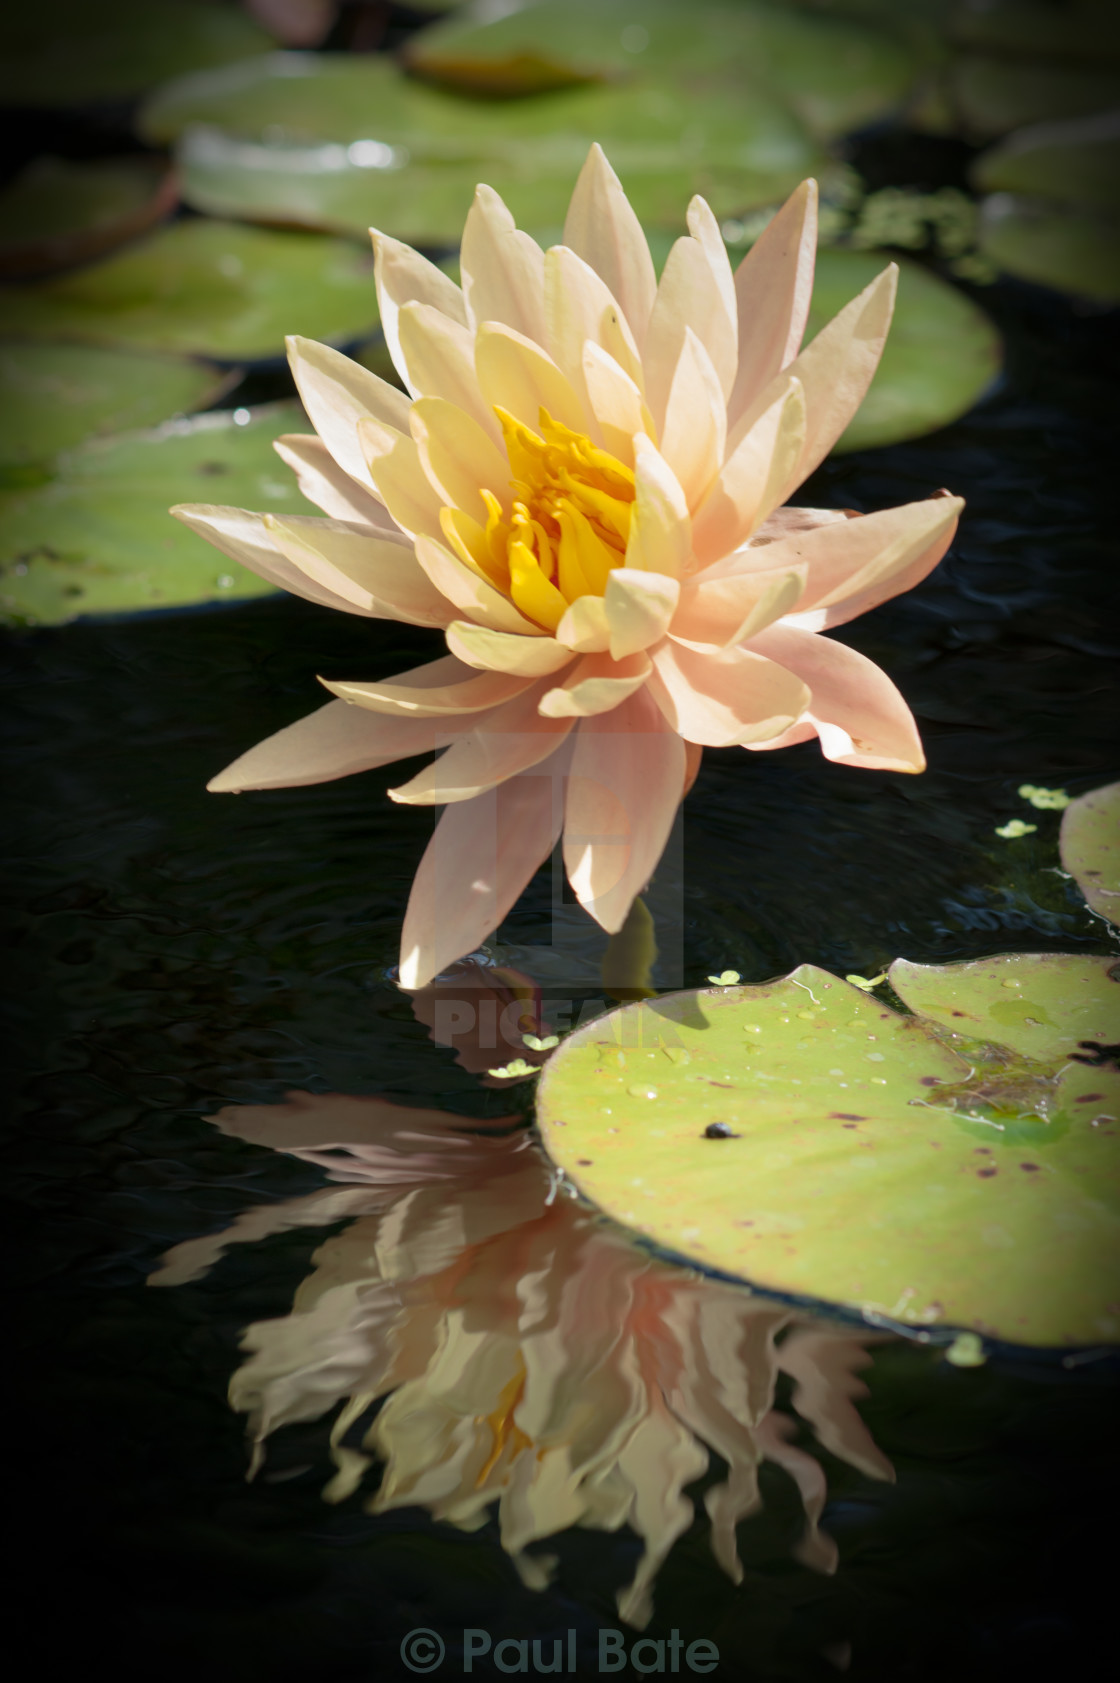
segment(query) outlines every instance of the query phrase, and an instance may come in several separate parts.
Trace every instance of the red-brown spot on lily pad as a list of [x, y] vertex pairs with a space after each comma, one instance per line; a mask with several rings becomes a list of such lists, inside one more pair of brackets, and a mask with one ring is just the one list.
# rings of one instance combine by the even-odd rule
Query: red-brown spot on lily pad
[[867, 1117], [856, 1113], [843, 1113], [834, 1111], [829, 1114], [830, 1119], [836, 1119], [844, 1121], [857, 1122], [869, 1119]]
[[978, 1178], [989, 1178], [996, 1175], [998, 1171], [994, 1165], [989, 1165], [981, 1168], [977, 1171]]
[[1077, 1103], [1084, 1103], [1095, 1102], [1105, 1099], [1104, 1093], [1089, 1093], [1080, 1095], [1073, 1101]]
[[1028, 1162], [1023, 1162], [1019, 1165], [1022, 1170], [1029, 1172], [1037, 1172], [1039, 1169], [1039, 1165]]

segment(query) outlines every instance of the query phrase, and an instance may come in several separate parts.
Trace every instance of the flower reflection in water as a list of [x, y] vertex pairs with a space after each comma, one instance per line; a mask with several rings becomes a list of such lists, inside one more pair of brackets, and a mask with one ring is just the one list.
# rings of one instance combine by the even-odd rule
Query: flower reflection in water
[[821, 1572], [835, 1569], [837, 1548], [818, 1526], [827, 1491], [821, 1464], [795, 1442], [797, 1422], [773, 1406], [779, 1370], [793, 1378], [792, 1405], [830, 1451], [874, 1479], [894, 1478], [854, 1407], [872, 1338], [658, 1260], [569, 1196], [516, 1116], [483, 1123], [370, 1097], [292, 1093], [279, 1105], [224, 1108], [213, 1120], [222, 1131], [323, 1166], [333, 1184], [307, 1196], [250, 1210], [223, 1232], [175, 1246], [151, 1282], [169, 1286], [202, 1276], [229, 1247], [295, 1227], [351, 1222], [321, 1246], [287, 1316], [249, 1326], [243, 1344], [248, 1356], [231, 1381], [231, 1405], [249, 1416], [255, 1473], [269, 1435], [286, 1424], [317, 1418], [342, 1404], [330, 1436], [335, 1472], [323, 1494], [331, 1502], [353, 1495], [377, 1460], [384, 1466], [379, 1487], [366, 1504], [373, 1513], [416, 1504], [465, 1531], [482, 1527], [496, 1501], [502, 1542], [528, 1585], [544, 1588], [557, 1562], [531, 1547], [568, 1527], [633, 1528], [645, 1545], [634, 1580], [619, 1596], [619, 1614], [634, 1627], [648, 1623], [655, 1575], [694, 1515], [686, 1487], [705, 1475], [712, 1450], [726, 1463], [726, 1476], [703, 1493], [716, 1560], [734, 1582], [742, 1579], [735, 1526], [761, 1506], [757, 1470], [764, 1459], [782, 1466], [799, 1488], [807, 1520], [796, 1557]]

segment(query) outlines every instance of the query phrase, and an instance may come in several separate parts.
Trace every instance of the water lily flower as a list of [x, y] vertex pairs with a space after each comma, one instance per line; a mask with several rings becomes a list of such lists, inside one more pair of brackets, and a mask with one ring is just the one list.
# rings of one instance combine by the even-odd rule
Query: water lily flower
[[483, 1123], [372, 1097], [291, 1093], [282, 1104], [225, 1108], [212, 1119], [223, 1132], [323, 1165], [336, 1185], [245, 1212], [229, 1230], [175, 1246], [150, 1282], [165, 1287], [200, 1277], [229, 1246], [299, 1227], [350, 1221], [322, 1244], [288, 1315], [249, 1326], [242, 1342], [247, 1356], [230, 1383], [230, 1404], [249, 1416], [255, 1470], [269, 1435], [288, 1423], [317, 1419], [340, 1406], [329, 1439], [336, 1471], [322, 1494], [335, 1502], [358, 1491], [377, 1458], [383, 1475], [365, 1504], [373, 1513], [420, 1505], [442, 1522], [473, 1532], [496, 1505], [501, 1543], [530, 1587], [545, 1588], [557, 1563], [532, 1548], [572, 1524], [613, 1531], [627, 1524], [643, 1542], [634, 1578], [618, 1595], [619, 1614], [636, 1627], [649, 1621], [656, 1574], [694, 1515], [686, 1487], [705, 1474], [714, 1449], [726, 1470], [704, 1493], [715, 1560], [736, 1584], [743, 1579], [735, 1528], [763, 1505], [757, 1476], [763, 1459], [782, 1467], [798, 1488], [806, 1520], [794, 1556], [816, 1571], [835, 1570], [837, 1545], [818, 1525], [828, 1493], [823, 1467], [795, 1438], [796, 1421], [774, 1405], [779, 1370], [793, 1379], [792, 1405], [826, 1448], [873, 1479], [893, 1480], [891, 1464], [874, 1443], [852, 1402], [867, 1390], [858, 1377], [879, 1337], [830, 1323], [651, 1256], [582, 1205], [556, 1193], [548, 1162], [514, 1117]]
[[594, 145], [575, 186], [561, 244], [542, 252], [488, 187], [479, 187], [461, 243], [462, 287], [410, 248], [375, 231], [376, 281], [384, 336], [408, 396], [327, 346], [290, 339], [290, 366], [317, 436], [286, 436], [276, 446], [324, 520], [192, 505], [172, 511], [234, 558], [294, 593], [346, 612], [442, 629], [448, 654], [396, 677], [326, 684], [335, 700], [241, 756], [209, 785], [225, 792], [321, 782], [440, 747], [444, 754], [390, 794], [399, 802], [446, 807], [414, 883], [403, 930], [401, 981], [418, 988], [494, 930], [562, 834], [566, 869], [578, 899], [612, 933], [654, 870], [705, 745], [771, 749], [817, 737], [826, 757], [849, 765], [916, 772], [925, 764], [914, 720], [892, 682], [865, 656], [821, 634], [919, 582], [950, 543], [961, 504], [948, 494], [862, 516], [786, 505], [848, 425], [874, 374], [892, 314], [897, 272], [892, 264], [802, 349], [816, 245], [816, 185], [803, 183], [733, 273], [712, 211], [698, 196], [658, 282], [643, 232], [604, 154]]

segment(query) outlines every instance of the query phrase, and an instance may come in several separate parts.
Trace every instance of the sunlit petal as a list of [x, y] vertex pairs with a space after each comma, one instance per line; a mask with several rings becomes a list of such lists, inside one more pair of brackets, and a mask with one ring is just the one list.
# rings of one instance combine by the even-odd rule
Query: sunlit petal
[[291, 373], [311, 422], [338, 464], [363, 487], [374, 488], [357, 435], [357, 423], [367, 415], [397, 431], [408, 432], [408, 400], [406, 395], [333, 348], [293, 335], [285, 341]]
[[672, 728], [687, 740], [708, 747], [769, 740], [788, 729], [809, 705], [809, 689], [798, 677], [759, 652], [729, 648], [718, 655], [702, 654], [669, 641], [653, 653], [654, 670], [649, 679], [649, 690]]
[[728, 404], [728, 424], [733, 428], [772, 379], [798, 355], [810, 307], [817, 240], [817, 183], [811, 180], [802, 183], [765, 229], [741, 262], [734, 278], [738, 324], [738, 364], [734, 386]]

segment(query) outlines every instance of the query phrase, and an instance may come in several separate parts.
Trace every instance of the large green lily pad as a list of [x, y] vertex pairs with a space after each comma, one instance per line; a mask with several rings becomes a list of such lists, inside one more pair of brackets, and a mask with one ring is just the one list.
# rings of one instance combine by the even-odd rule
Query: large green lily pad
[[226, 390], [238, 374], [187, 359], [128, 353], [94, 347], [63, 344], [0, 343], [0, 488], [15, 488], [49, 476], [49, 463], [59, 453], [92, 437], [145, 427], [210, 405]]
[[899, 262], [900, 276], [896, 310], [879, 368], [859, 411], [836, 447], [841, 452], [891, 443], [928, 433], [959, 418], [973, 406], [1000, 371], [1002, 360], [1001, 336], [986, 313], [962, 292], [920, 264], [886, 254], [823, 249], [819, 254], [807, 335], [811, 337], [893, 259]]
[[671, 1253], [772, 1290], [831, 1301], [872, 1318], [920, 1328], [961, 1328], [1020, 1344], [1070, 1347], [1120, 1338], [1117, 1268], [1120, 1256], [1120, 1075], [1079, 1042], [1115, 1043], [1120, 1004], [1114, 959], [1017, 955], [946, 968], [893, 965], [890, 981], [920, 1014], [906, 1017], [862, 990], [810, 965], [763, 986], [713, 988], [623, 1007], [576, 1031], [545, 1065], [538, 1098], [539, 1124], [548, 1153], [577, 1187], [608, 1214]]
[[983, 192], [1006, 191], [1031, 195], [1104, 213], [1120, 214], [1120, 112], [1025, 128], [980, 155], [970, 168], [973, 185]]
[[511, 102], [470, 99], [408, 79], [389, 61], [366, 57], [288, 53], [270, 55], [210, 76], [189, 77], [160, 91], [141, 115], [144, 132], [155, 141], [179, 140], [178, 157], [186, 200], [211, 214], [364, 233], [371, 223], [413, 244], [434, 247], [457, 244], [477, 184], [483, 180], [501, 193], [523, 226], [562, 222], [575, 180], [593, 139], [604, 145], [642, 220], [677, 227], [692, 193], [703, 192], [720, 216], [778, 199], [828, 162], [784, 103], [764, 90], [750, 92], [731, 79], [714, 79], [695, 91], [663, 81], [573, 86], [541, 98]]
[[192, 219], [164, 228], [144, 241], [89, 268], [32, 287], [10, 288], [5, 297], [5, 329], [12, 335], [55, 340], [69, 338], [92, 343], [195, 354], [233, 362], [281, 357], [285, 335], [291, 333], [338, 344], [367, 336], [378, 323], [371, 254], [351, 242], [303, 233], [265, 231], [222, 222]]
[[114, 0], [107, 6], [84, 0], [52, 0], [45, 6], [8, 6], [0, 30], [0, 100], [4, 105], [59, 107], [81, 102], [128, 99], [172, 75], [222, 64], [266, 49], [270, 38], [237, 7], [194, 0]]
[[172, 503], [208, 501], [301, 514], [315, 513], [271, 447], [277, 434], [308, 429], [300, 406], [290, 402], [250, 411], [214, 412], [139, 433], [94, 441], [60, 457], [51, 482], [0, 498], [0, 614], [8, 623], [54, 625], [88, 614], [117, 613], [253, 597], [272, 592], [273, 586], [228, 559], [167, 514]]
[[695, 89], [703, 77], [732, 75], [748, 93], [764, 88], [786, 100], [804, 123], [822, 137], [832, 137], [891, 113], [902, 103], [917, 70], [910, 53], [890, 34], [844, 19], [823, 18], [767, 5], [714, 3], [709, 0], [683, 7], [675, 0], [534, 0], [494, 16], [492, 11], [472, 8], [412, 38], [406, 49], [407, 62], [419, 74], [472, 91], [499, 96], [525, 94], [574, 79], [679, 78], [685, 88]]
[[34, 160], [0, 195], [0, 271], [6, 278], [43, 273], [94, 258], [142, 232], [175, 209], [178, 195], [175, 180], [160, 159], [130, 157], [74, 163], [51, 157]]
[[1120, 782], [1089, 793], [1073, 801], [1064, 811], [1060, 831], [1060, 852], [1064, 867], [1073, 876], [1090, 907], [1114, 924], [1120, 925]]
[[1077, 208], [1023, 195], [1000, 192], [989, 196], [981, 204], [979, 248], [992, 262], [1011, 275], [1108, 304], [1120, 303], [1120, 220], [1096, 216]]

